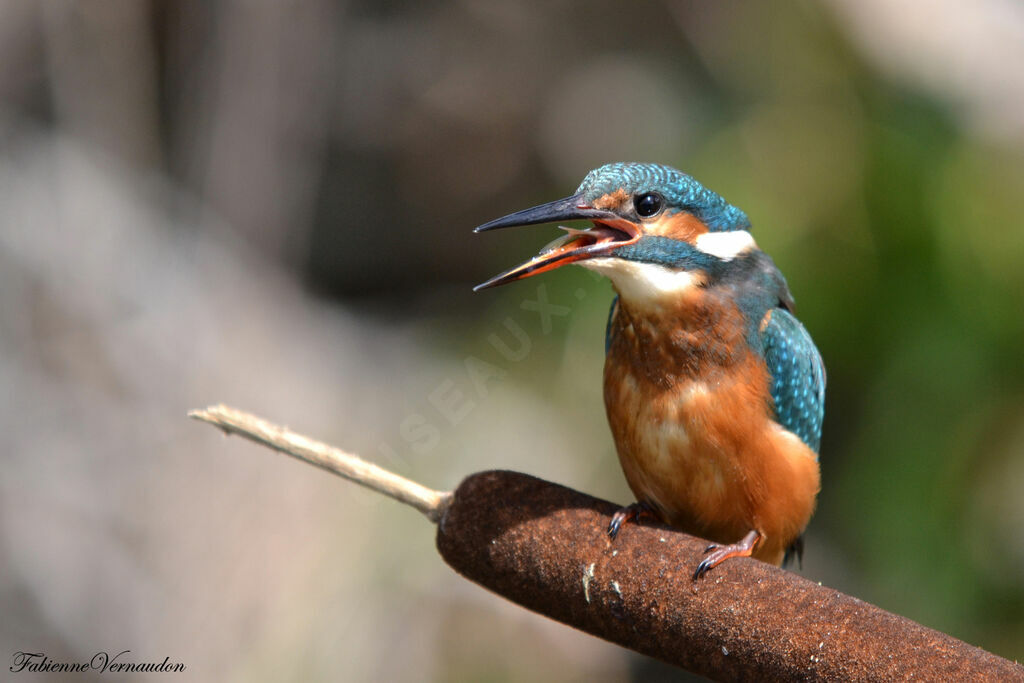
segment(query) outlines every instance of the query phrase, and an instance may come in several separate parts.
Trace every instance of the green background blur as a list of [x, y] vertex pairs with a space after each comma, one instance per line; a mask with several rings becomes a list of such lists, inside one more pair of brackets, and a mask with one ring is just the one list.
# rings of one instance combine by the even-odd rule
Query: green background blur
[[[136, 661], [183, 661], [194, 680], [628, 680], [668, 674], [649, 661], [521, 610], [454, 576], [432, 549], [432, 527], [408, 509], [185, 419], [186, 410], [222, 400], [341, 446], [433, 487], [450, 488], [471, 471], [519, 469], [626, 504], [631, 498], [618, 467], [599, 394], [609, 283], [574, 268], [475, 295], [470, 286], [534, 253], [556, 234], [545, 226], [477, 237], [469, 230], [488, 219], [571, 193], [588, 169], [610, 161], [657, 161], [684, 169], [749, 213], [757, 240], [783, 270], [829, 371], [819, 509], [810, 526], [803, 574], [1009, 658], [1024, 659], [1024, 65], [1024, 7], [1010, 0], [755, 2], [369, 2], [14, 2], [0, 3], [0, 384], [4, 385], [0, 498], [0, 654], [37, 650], [60, 662], [130, 648]], [[509, 325], [524, 330], [529, 343], [517, 361], [501, 356], [491, 338], [513, 343]], [[546, 320], [535, 311], [544, 299], [560, 308]]]

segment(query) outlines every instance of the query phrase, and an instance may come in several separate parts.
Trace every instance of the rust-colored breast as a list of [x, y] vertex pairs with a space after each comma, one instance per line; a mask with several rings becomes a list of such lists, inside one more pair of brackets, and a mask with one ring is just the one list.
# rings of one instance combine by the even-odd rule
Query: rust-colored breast
[[732, 543], [754, 528], [766, 536], [754, 556], [778, 564], [786, 547], [801, 533], [811, 515], [818, 486], [818, 468], [812, 451], [773, 421], [768, 374], [761, 356], [746, 346], [742, 318], [735, 306], [706, 292], [669, 309], [637, 311], [621, 300], [615, 317], [605, 369], [604, 393], [607, 413], [624, 473], [638, 499], [652, 504], [670, 524], [719, 543]]

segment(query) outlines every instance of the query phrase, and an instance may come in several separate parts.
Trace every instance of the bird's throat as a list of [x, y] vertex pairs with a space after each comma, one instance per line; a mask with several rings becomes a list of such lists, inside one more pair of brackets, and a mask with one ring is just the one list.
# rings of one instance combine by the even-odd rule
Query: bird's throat
[[611, 280], [622, 301], [636, 308], [641, 308], [674, 306], [705, 283], [705, 277], [699, 272], [675, 269], [660, 265], [610, 257], [608, 258], [595, 258], [579, 262], [580, 265], [607, 277]]
[[639, 305], [621, 296], [610, 326], [609, 355], [625, 366], [631, 367], [634, 375], [654, 385], [665, 386], [696, 380], [713, 382], [720, 373], [728, 373], [749, 354], [744, 343], [744, 325], [739, 311], [722, 300], [713, 289], [697, 288], [692, 295], [663, 299], [664, 304], [655, 306], [647, 302]]

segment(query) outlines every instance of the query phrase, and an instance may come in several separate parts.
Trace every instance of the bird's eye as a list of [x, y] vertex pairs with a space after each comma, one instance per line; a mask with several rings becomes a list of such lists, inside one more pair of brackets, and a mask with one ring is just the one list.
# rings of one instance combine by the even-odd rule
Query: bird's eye
[[653, 216], [660, 212], [663, 206], [663, 200], [662, 196], [656, 193], [647, 193], [634, 196], [634, 206], [638, 215], [645, 218]]

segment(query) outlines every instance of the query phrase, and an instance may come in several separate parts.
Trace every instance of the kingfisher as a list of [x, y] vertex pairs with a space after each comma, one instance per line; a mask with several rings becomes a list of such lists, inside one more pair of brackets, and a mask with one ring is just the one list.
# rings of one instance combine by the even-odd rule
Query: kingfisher
[[570, 264], [580, 265], [609, 278], [615, 291], [606, 329], [603, 393], [607, 416], [623, 472], [637, 501], [614, 514], [606, 531], [613, 540], [625, 522], [647, 516], [712, 542], [692, 575], [694, 582], [728, 558], [748, 556], [777, 565], [803, 553], [803, 533], [814, 510], [820, 483], [818, 456], [824, 410], [825, 372], [823, 361], [808, 332], [793, 314], [793, 299], [781, 271], [753, 239], [747, 214], [685, 173], [659, 163], [611, 163], [590, 171], [572, 196], [510, 214], [476, 227], [475, 232], [575, 219], [591, 221], [586, 230], [558, 226], [566, 232], [531, 259], [475, 287], [479, 290], [505, 284]]

